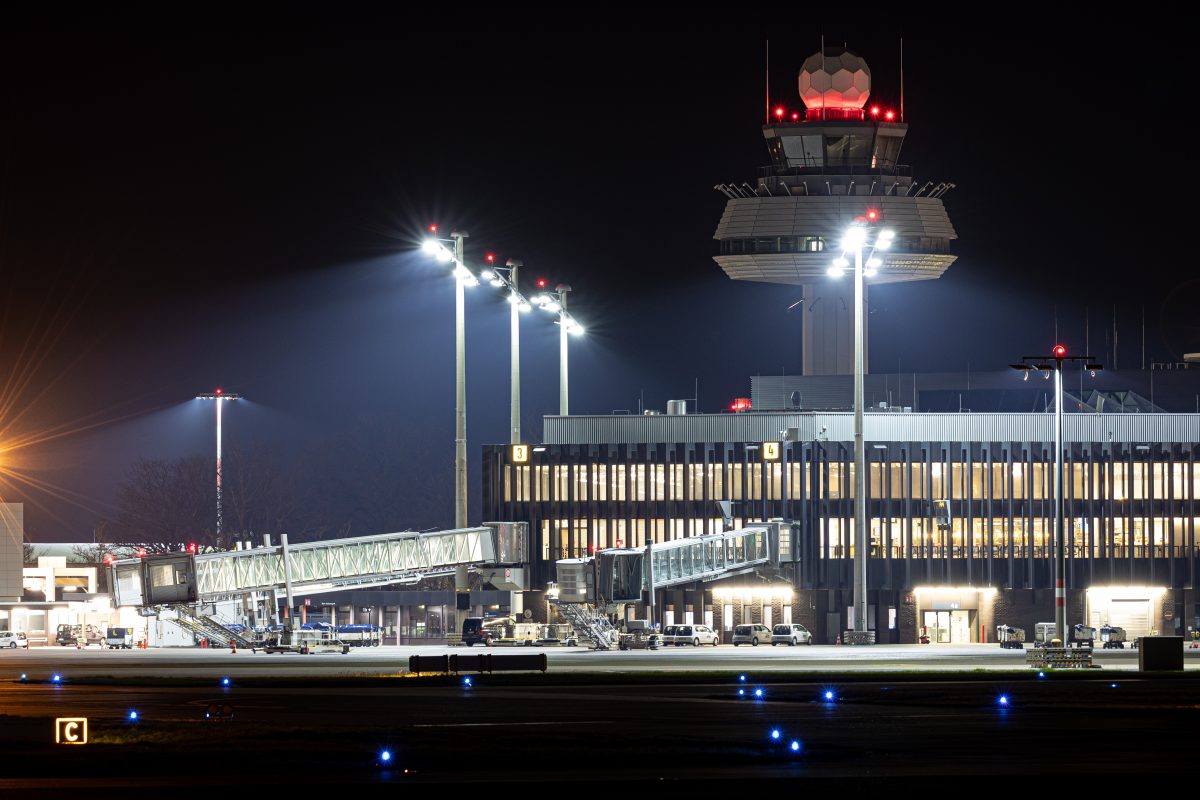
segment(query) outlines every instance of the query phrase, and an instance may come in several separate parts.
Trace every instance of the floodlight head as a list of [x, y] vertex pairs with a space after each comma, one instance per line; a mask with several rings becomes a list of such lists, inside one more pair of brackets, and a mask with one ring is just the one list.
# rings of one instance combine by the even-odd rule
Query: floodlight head
[[835, 268], [844, 269], [849, 267], [849, 261], [844, 256], [840, 256], [835, 258], [832, 264]]
[[435, 239], [430, 238], [424, 240], [422, 244], [422, 250], [429, 255], [438, 255], [440, 251], [444, 249], [440, 242]]
[[865, 277], [869, 278], [877, 276], [878, 270], [874, 267], [866, 267], [863, 273]]
[[879, 232], [878, 236], [881, 241], [891, 241], [895, 236], [895, 231], [891, 229], [884, 229]]
[[499, 288], [504, 287], [505, 283], [502, 279], [497, 276], [494, 276], [489, 279], [490, 284], [494, 287]]
[[856, 250], [866, 242], [867, 230], [858, 224], [847, 229], [842, 240], [842, 247], [846, 250]]
[[569, 325], [568, 329], [568, 333], [575, 336], [581, 336], [585, 334], [585, 330], [582, 326], [574, 322]]
[[892, 239], [878, 239], [875, 245], [876, 249], [884, 250], [889, 249], [892, 243]]
[[870, 257], [865, 263], [865, 267], [869, 269], [877, 269], [882, 266], [882, 260], [876, 257]]
[[842, 278], [844, 275], [844, 269], [840, 267], [835, 266], [831, 266], [827, 271], [827, 275], [832, 278]]
[[483, 280], [492, 280], [497, 277], [495, 273], [490, 269], [485, 269], [480, 271], [479, 278]]
[[517, 308], [519, 312], [523, 313], [527, 313], [531, 311], [532, 307], [528, 302], [523, 301], [518, 303]]
[[552, 313], [558, 313], [561, 309], [561, 305], [557, 301], [550, 299], [542, 305], [544, 309]]

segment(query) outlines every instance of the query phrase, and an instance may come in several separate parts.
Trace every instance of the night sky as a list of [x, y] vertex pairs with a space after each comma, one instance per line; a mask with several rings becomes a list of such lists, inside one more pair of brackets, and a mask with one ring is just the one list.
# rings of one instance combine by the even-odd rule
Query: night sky
[[[698, 378], [700, 410], [712, 412], [749, 393], [750, 374], [800, 371], [798, 287], [733, 283], [713, 261], [712, 235], [726, 200], [712, 185], [752, 179], [767, 159], [763, 139], [763, 39], [771, 38], [771, 98], [797, 109], [797, 68], [825, 37], [864, 55], [873, 70], [873, 101], [899, 104], [899, 36], [904, 35], [906, 115], [910, 128], [902, 156], [918, 178], [958, 184], [944, 199], [959, 236], [954, 265], [940, 282], [872, 289], [871, 370], [992, 370], [1053, 343], [1056, 311], [1061, 340], [1079, 351], [1089, 308], [1092, 350], [1102, 356], [1116, 303], [1124, 363], [1141, 363], [1141, 314], [1145, 307], [1147, 360], [1173, 360], [1200, 347], [1200, 279], [1189, 244], [1188, 137], [1178, 121], [1186, 76], [1163, 37], [1140, 46], [1126, 29], [992, 27], [987, 36], [917, 25], [638, 26], [607, 19], [593, 29], [537, 27], [512, 34], [475, 19], [456, 42], [415, 25], [299, 33], [0, 33], [0, 282], [1, 447], [31, 441], [0, 456], [0, 497], [27, 503], [27, 530], [40, 541], [83, 540], [113, 507], [114, 489], [133, 460], [211, 453], [212, 407], [189, 398], [219, 385], [249, 398], [227, 411], [226, 447], [262, 446], [277, 460], [325, 458], [341, 480], [393, 486], [399, 509], [380, 524], [399, 528], [449, 525], [450, 501], [404, 513], [407, 492], [426, 476], [451, 489], [453, 454], [453, 285], [442, 267], [416, 250], [430, 222], [469, 230], [468, 259], [520, 257], [525, 289], [536, 276], [573, 285], [572, 309], [589, 334], [571, 342], [572, 412], [605, 413], [691, 396]], [[508, 440], [508, 305], [487, 283], [468, 292], [468, 435], [476, 518], [480, 445]], [[539, 311], [522, 321], [523, 419], [527, 439], [540, 436], [540, 415], [557, 411], [557, 327]]]

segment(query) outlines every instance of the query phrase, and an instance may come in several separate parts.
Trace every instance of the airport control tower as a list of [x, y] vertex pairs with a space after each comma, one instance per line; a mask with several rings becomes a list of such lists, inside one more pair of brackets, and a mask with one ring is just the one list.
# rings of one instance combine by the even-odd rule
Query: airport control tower
[[901, 164], [901, 148], [908, 129], [901, 110], [869, 103], [872, 76], [864, 59], [842, 47], [828, 47], [805, 60], [799, 76], [800, 97], [806, 109], [802, 114], [779, 104], [769, 110], [771, 121], [763, 127], [771, 164], [761, 169], [756, 183], [720, 184], [715, 187], [729, 198], [715, 235], [720, 251], [714, 258], [731, 279], [802, 285], [803, 289], [802, 370], [805, 375], [850, 374], [853, 370], [853, 280], [834, 280], [825, 276], [832, 260], [839, 255], [842, 233], [854, 219], [875, 211], [881, 224], [896, 232], [893, 248], [879, 254], [885, 263], [869, 284], [938, 279], [956, 258], [950, 252], [950, 241], [957, 237], [940, 198], [955, 184], [914, 179], [910, 167]]

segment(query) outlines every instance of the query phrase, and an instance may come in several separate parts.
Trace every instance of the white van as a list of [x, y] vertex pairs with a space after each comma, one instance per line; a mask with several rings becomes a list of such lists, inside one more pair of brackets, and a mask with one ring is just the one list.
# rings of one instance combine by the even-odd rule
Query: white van
[[28, 649], [28, 641], [26, 632], [0, 631], [0, 649], [12, 649], [23, 648]]

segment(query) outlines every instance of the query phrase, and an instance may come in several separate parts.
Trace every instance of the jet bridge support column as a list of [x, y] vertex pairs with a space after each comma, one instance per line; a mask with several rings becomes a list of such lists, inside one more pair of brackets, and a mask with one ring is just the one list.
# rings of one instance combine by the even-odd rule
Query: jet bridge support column
[[454, 573], [455, 581], [456, 610], [455, 617], [455, 628], [454, 633], [461, 635], [464, 621], [470, 613], [469, 604], [469, 588], [468, 575], [469, 571], [467, 566], [457, 566]]

